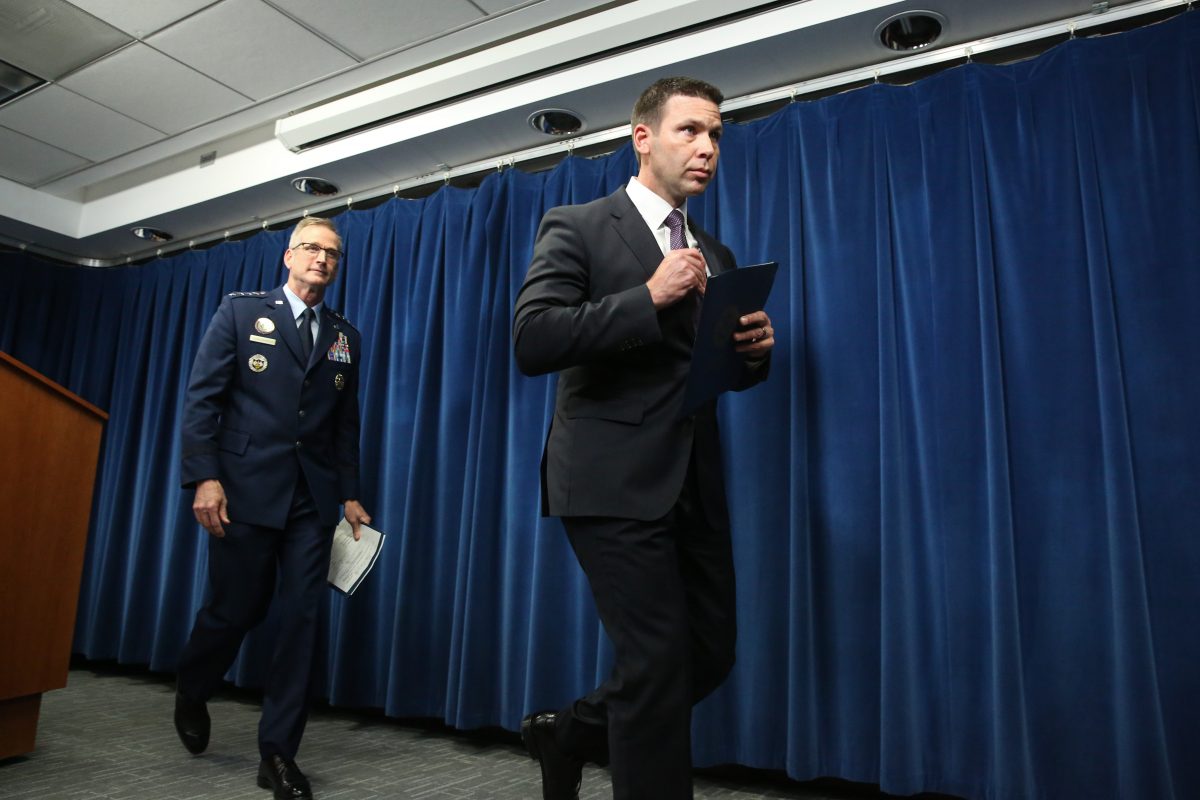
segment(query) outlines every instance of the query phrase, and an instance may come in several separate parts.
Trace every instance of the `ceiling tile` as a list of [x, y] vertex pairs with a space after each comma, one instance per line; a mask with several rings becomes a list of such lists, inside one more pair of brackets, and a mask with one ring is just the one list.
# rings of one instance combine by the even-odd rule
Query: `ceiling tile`
[[86, 160], [4, 127], [0, 127], [0, 176], [26, 185], [35, 186], [52, 178], [87, 165]]
[[128, 152], [162, 138], [162, 133], [57, 85], [49, 85], [0, 108], [0, 124], [92, 161], [97, 162]]
[[356, 64], [355, 60], [259, 0], [225, 0], [148, 39], [153, 46], [250, 97], [261, 99], [281, 93]]
[[525, 4], [524, 0], [473, 0], [474, 4], [480, 7], [488, 14], [492, 14], [521, 5]]
[[103, 20], [111, 25], [139, 38], [143, 38], [217, 1], [213, 0], [69, 0], [72, 4]]
[[327, 0], [291, 0], [281, 7], [290, 15], [362, 58], [369, 58], [485, 18], [476, 7], [466, 0], [442, 0], [432, 3], [425, 0], [357, 0], [354, 14], [347, 14], [344, 8]]
[[54, 80], [132, 41], [129, 36], [62, 0], [4, 0], [0, 5], [0, 53], [5, 61], [47, 79]]
[[69, 89], [164, 132], [177, 133], [249, 105], [247, 98], [143, 44], [135, 44], [70, 76], [61, 83]]

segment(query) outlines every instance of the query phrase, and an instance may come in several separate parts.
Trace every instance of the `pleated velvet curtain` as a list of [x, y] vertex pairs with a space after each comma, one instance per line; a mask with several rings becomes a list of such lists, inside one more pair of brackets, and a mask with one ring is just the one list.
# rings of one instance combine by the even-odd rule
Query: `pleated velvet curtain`
[[[779, 334], [769, 383], [721, 402], [738, 578], [739, 660], [728, 684], [697, 710], [693, 748], [698, 765], [726, 762], [879, 783], [889, 793], [936, 791], [976, 798], [1188, 798], [1200, 796], [1200, 671], [1200, 422], [1200, 240], [1200, 13], [1120, 35], [1069, 42], [1034, 60], [1003, 67], [967, 65], [904, 87], [878, 86], [791, 107], [726, 132], [717, 184], [690, 211], [746, 263], [777, 259], [782, 267], [768, 308]], [[636, 169], [629, 147], [601, 160], [569, 159], [547, 174], [497, 173], [472, 190], [453, 189], [339, 216], [348, 259], [328, 301], [364, 331], [362, 399], [364, 502], [390, 538], [373, 574], [353, 598], [331, 595], [318, 692], [336, 705], [382, 707], [390, 716], [436, 716], [457, 727], [516, 726], [525, 711], [559, 705], [605, 674], [611, 654], [558, 521], [538, 518], [538, 461], [553, 399], [553, 378], [523, 378], [511, 358], [510, 316], [543, 211], [611, 192]], [[179, 417], [194, 348], [224, 292], [278, 286], [287, 232], [273, 232], [128, 268], [96, 270], [48, 265], [22, 253], [0, 253], [0, 347], [111, 412], [102, 451], [75, 643], [77, 653], [171, 671], [205, 589], [205, 541], [178, 486]], [[250, 638], [230, 678], [242, 686], [259, 682], [271, 625]], [[10, 508], [8, 525], [37, 527]]]

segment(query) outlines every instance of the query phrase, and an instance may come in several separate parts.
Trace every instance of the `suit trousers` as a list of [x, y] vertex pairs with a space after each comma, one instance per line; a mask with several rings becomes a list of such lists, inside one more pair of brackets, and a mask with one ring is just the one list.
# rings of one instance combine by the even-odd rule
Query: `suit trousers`
[[265, 684], [258, 740], [262, 758], [277, 754], [295, 759], [307, 718], [309, 682], [315, 655], [320, 604], [326, 589], [333, 530], [321, 524], [311, 492], [302, 476], [297, 485], [285, 526], [283, 530], [234, 522], [224, 526], [225, 537], [209, 536], [208, 559], [210, 593], [197, 618], [178, 665], [178, 691], [190, 700], [207, 701], [214, 693], [236, 657], [246, 633], [265, 619], [277, 583], [279, 624]]
[[615, 664], [610, 677], [600, 686], [559, 713], [557, 736], [560, 748], [583, 759], [611, 765], [614, 800], [679, 800], [692, 797], [691, 754], [691, 708], [722, 683], [733, 666], [736, 634], [735, 585], [728, 518], [715, 519], [704, 510], [696, 478], [696, 459], [693, 451], [682, 494], [666, 517], [652, 522], [602, 517], [563, 517], [569, 539], [589, 582], [601, 621], [614, 646]]

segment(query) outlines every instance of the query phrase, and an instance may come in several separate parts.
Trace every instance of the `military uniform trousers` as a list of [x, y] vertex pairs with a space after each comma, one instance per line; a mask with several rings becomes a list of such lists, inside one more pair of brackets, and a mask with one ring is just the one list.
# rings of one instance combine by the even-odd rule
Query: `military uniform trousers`
[[295, 759], [307, 718], [309, 682], [315, 656], [320, 604], [326, 590], [332, 539], [332, 527], [322, 524], [304, 477], [299, 478], [284, 529], [277, 529], [235, 522], [225, 525], [225, 537], [209, 536], [208, 550], [210, 593], [195, 622], [178, 667], [178, 691], [190, 700], [207, 701], [214, 693], [236, 657], [246, 633], [265, 619], [277, 584], [279, 622], [265, 685], [258, 739], [262, 758], [276, 754]]

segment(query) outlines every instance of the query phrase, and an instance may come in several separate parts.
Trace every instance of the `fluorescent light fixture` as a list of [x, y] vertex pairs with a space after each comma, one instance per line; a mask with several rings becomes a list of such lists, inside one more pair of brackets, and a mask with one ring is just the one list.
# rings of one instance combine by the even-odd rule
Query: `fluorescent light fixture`
[[[629, 49], [629, 30], [636, 30], [643, 41], [761, 6], [764, 0], [639, 0], [510, 41], [279, 119], [275, 126], [275, 138], [294, 153], [356, 134], [389, 129], [417, 117], [424, 128], [431, 117], [449, 106], [468, 103], [475, 117], [503, 109], [496, 103], [522, 103], [554, 95], [545, 93], [581, 88], [678, 62], [681, 51], [698, 55], [721, 51], [762, 37], [764, 29], [779, 34], [881, 7], [898, 4], [901, 0], [812, 0], [767, 10], [683, 36]], [[552, 73], [525, 83], [479, 94], [479, 90], [498, 86], [553, 69]], [[556, 67], [612, 51], [618, 54], [561, 70]]]

